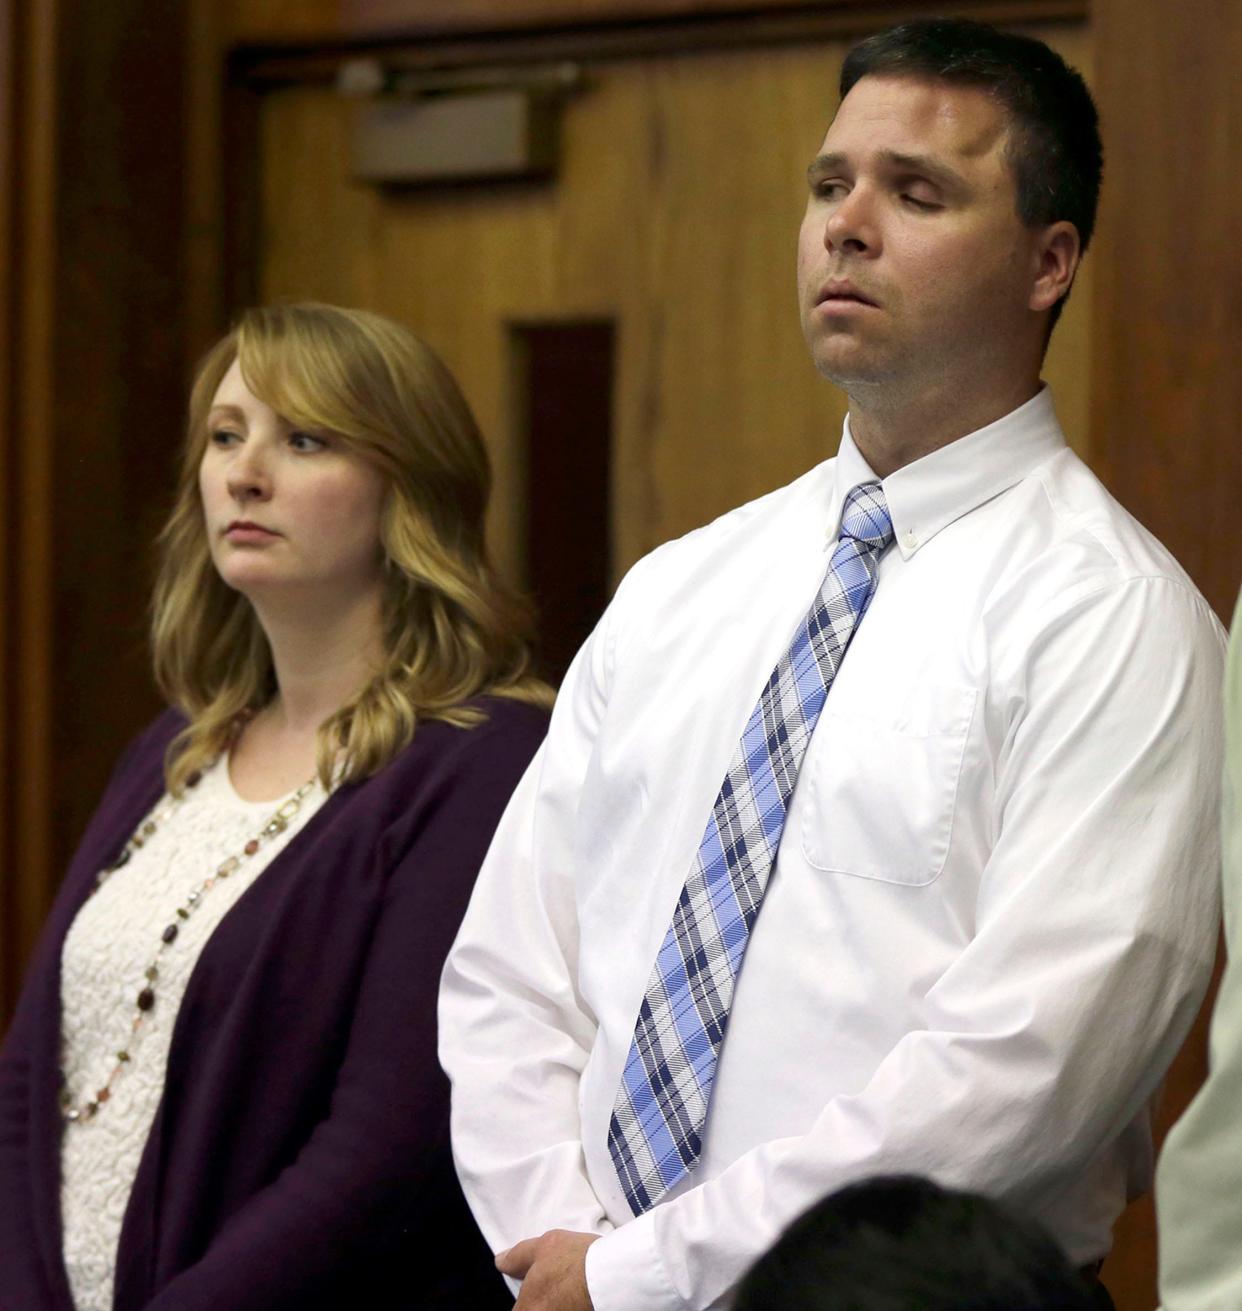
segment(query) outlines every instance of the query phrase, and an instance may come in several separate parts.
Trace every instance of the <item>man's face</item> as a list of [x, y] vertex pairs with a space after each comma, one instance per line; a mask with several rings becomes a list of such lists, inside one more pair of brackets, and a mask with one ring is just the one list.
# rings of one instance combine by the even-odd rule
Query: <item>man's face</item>
[[802, 326], [817, 369], [840, 386], [904, 390], [1009, 370], [1041, 342], [1042, 326], [1031, 307], [1031, 290], [1038, 263], [1037, 234], [1017, 217], [1014, 176], [1005, 155], [1009, 127], [1004, 110], [982, 90], [915, 78], [867, 76], [856, 83], [842, 103], [808, 175], [810, 191], [799, 240], [798, 283]]

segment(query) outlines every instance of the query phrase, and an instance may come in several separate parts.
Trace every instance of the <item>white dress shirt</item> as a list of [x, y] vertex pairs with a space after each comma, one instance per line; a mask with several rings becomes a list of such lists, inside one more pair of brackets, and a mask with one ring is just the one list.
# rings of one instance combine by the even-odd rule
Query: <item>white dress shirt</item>
[[1165, 1311], [1238, 1311], [1242, 1306], [1242, 601], [1240, 597], [1234, 613], [1226, 686], [1226, 762], [1222, 808], [1224, 915], [1228, 960], [1211, 1022], [1210, 1072], [1206, 1083], [1168, 1136], [1155, 1181], [1159, 1223], [1160, 1287]]
[[441, 1058], [453, 1082], [453, 1134], [461, 1179], [484, 1233], [496, 1250], [554, 1227], [604, 1234], [588, 1251], [586, 1276], [596, 1311], [725, 1308], [734, 1283], [791, 1219], [822, 1195], [865, 1175], [909, 1171], [1005, 1197], [1050, 1227], [1076, 1263], [1104, 1255], [1115, 1215], [1151, 1178], [1150, 1102], [1195, 1013], [1208, 979], [1216, 932], [1222, 630], [1170, 555], [1116, 504], [1064, 442], [1046, 389], [1017, 411], [882, 480], [897, 535], [807, 750], [762, 908], [742, 964], [696, 1170], [647, 1215], [632, 1217], [607, 1150], [608, 1125], [640, 1002], [722, 779], [749, 713], [822, 582], [848, 489], [874, 477], [846, 430], [838, 455], [791, 484], [655, 551], [632, 570], [566, 677], [548, 735], [503, 818], [444, 976]]

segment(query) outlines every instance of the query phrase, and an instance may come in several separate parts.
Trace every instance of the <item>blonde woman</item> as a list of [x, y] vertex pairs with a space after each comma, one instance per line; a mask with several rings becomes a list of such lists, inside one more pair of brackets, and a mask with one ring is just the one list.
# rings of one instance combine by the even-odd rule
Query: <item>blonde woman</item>
[[154, 671], [171, 707], [125, 753], [68, 871], [0, 1058], [0, 1307], [8, 1311], [272, 1311], [326, 1307], [482, 1309], [510, 1304], [457, 1189], [448, 1149], [447, 1085], [436, 1063], [434, 1007], [438, 976], [496, 821], [544, 732], [548, 690], [530, 674], [525, 612], [492, 573], [482, 539], [490, 473], [477, 427], [452, 377], [429, 349], [397, 325], [370, 314], [315, 304], [250, 311], [204, 361], [191, 398], [188, 441], [175, 506], [163, 536], [153, 622]]

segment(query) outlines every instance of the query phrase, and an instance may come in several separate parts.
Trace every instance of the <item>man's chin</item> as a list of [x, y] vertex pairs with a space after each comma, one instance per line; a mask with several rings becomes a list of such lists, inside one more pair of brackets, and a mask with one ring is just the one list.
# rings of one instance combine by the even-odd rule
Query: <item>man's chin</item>
[[863, 349], [858, 342], [835, 341], [831, 343], [820, 343], [818, 347], [812, 349], [812, 360], [818, 372], [827, 380], [847, 391], [854, 386], [863, 387], [884, 382], [891, 374], [891, 369], [886, 369], [883, 362], [874, 351]]

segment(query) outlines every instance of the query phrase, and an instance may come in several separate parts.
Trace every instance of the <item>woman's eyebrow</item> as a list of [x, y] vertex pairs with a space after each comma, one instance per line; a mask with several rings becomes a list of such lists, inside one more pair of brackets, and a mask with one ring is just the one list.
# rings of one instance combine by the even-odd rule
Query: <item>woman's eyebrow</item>
[[244, 416], [240, 408], [232, 405], [213, 405], [208, 413], [208, 420], [220, 418], [242, 419]]

